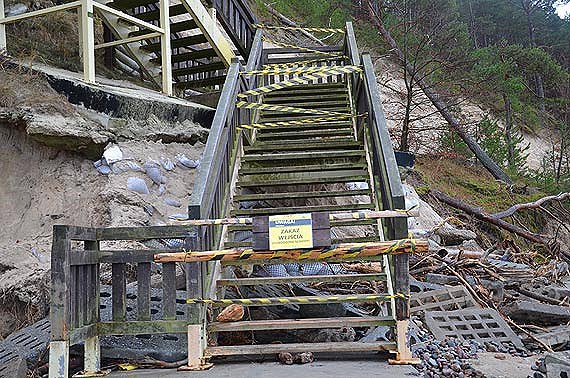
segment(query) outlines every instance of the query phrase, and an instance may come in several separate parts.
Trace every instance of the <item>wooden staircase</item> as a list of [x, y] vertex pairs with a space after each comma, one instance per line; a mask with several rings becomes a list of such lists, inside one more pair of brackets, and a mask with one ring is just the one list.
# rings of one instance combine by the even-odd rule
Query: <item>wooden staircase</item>
[[[252, 12], [238, 0], [211, 3], [209, 12], [199, 0], [176, 0], [169, 2], [169, 16], [171, 60], [171, 75], [174, 87], [179, 94], [188, 89], [200, 92], [208, 91], [224, 83], [231, 59], [239, 55], [247, 60], [253, 37], [255, 18]], [[138, 71], [142, 78], [150, 81], [160, 88], [161, 78], [162, 48], [160, 37], [155, 37], [107, 48], [106, 52], [107, 62], [126, 72]], [[160, 3], [155, 0], [114, 0], [105, 5], [160, 27]], [[109, 13], [101, 13], [104, 25], [107, 30], [105, 43], [117, 39], [137, 38], [149, 33], [147, 29], [134, 27]], [[225, 36], [217, 25], [216, 17], [219, 21], [229, 38]]]

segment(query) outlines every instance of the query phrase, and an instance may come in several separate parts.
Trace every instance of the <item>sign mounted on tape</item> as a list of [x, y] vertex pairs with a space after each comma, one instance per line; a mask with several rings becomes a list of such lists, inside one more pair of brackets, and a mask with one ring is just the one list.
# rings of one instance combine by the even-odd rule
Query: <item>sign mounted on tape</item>
[[312, 218], [311, 213], [295, 214], [269, 216], [269, 250], [303, 249], [301, 248], [313, 248], [313, 241]]

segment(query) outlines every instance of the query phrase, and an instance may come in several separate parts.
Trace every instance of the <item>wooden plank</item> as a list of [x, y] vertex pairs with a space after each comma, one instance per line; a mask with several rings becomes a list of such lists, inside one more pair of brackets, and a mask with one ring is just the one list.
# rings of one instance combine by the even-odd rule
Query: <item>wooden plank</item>
[[329, 211], [334, 212], [352, 210], [372, 209], [375, 207], [371, 204], [360, 204], [331, 205], [312, 206], [296, 207], [285, 207], [263, 208], [236, 210], [232, 210], [230, 214], [238, 216], [245, 215], [249, 216], [262, 215], [285, 214], [313, 212]]
[[293, 165], [273, 167], [252, 167], [240, 168], [240, 176], [249, 175], [273, 174], [282, 173], [297, 173], [314, 172], [321, 173], [321, 175], [329, 175], [328, 171], [356, 172], [361, 173], [368, 167], [363, 163], [355, 162], [357, 163], [343, 163], [321, 164], [299, 165]]
[[206, 357], [241, 355], [263, 355], [274, 354], [282, 352], [287, 352], [291, 353], [308, 351], [317, 352], [351, 352], [382, 351], [393, 351], [397, 349], [395, 343], [385, 342], [364, 343], [358, 342], [327, 342], [325, 343], [299, 343], [277, 344], [269, 344], [247, 345], [210, 347], [206, 348], [205, 353]]
[[[215, 50], [211, 49], [203, 49], [171, 55], [171, 59], [172, 63], [177, 63], [191, 61], [195, 60], [208, 58], [212, 58], [217, 56]], [[160, 63], [161, 60], [158, 58], [153, 58], [149, 60], [154, 63]]]
[[227, 67], [229, 67], [232, 61], [236, 57], [231, 46], [218, 27], [215, 20], [210, 15], [206, 9], [199, 0], [181, 0], [183, 5], [195, 21], [203, 34], [212, 47], [216, 50], [217, 54]]
[[[100, 307], [100, 280], [99, 276], [100, 270], [98, 262], [88, 266], [89, 273], [87, 278], [87, 293], [88, 297], [87, 310], [87, 324], [95, 323], [99, 321]], [[97, 250], [100, 248], [100, 243], [97, 241], [84, 241], [84, 249]]]
[[302, 139], [321, 138], [326, 137], [330, 138], [337, 137], [343, 137], [352, 135], [353, 131], [352, 129], [347, 128], [345, 129], [322, 130], [320, 129], [309, 129], [302, 131], [271, 132], [267, 130], [259, 130], [257, 134], [257, 140], [261, 141], [272, 140], [291, 140]]
[[[194, 35], [175, 39], [171, 39], [171, 48], [175, 48], [188, 47], [201, 44], [208, 42], [205, 36], [201, 34], [197, 34], [199, 35]], [[151, 52], [157, 52], [161, 50], [161, 42], [151, 43], [141, 46], [141, 49]]]
[[151, 226], [149, 227], [124, 227], [104, 228], [98, 229], [97, 236], [99, 240], [138, 240], [160, 238], [186, 238], [192, 231], [191, 227], [185, 226]]
[[112, 14], [120, 19], [125, 20], [140, 27], [159, 33], [164, 33], [164, 29], [148, 22], [145, 22], [144, 18], [138, 15], [135, 17], [128, 14], [112, 8], [104, 4], [98, 2], [94, 2], [93, 6], [101, 10]]
[[81, 1], [74, 1], [72, 2], [42, 9], [13, 16], [6, 17], [4, 18], [0, 18], [0, 24], [6, 24], [11, 23], [29, 18], [40, 16], [55, 12], [62, 11], [74, 8], [81, 7]]
[[78, 344], [84, 341], [85, 339], [97, 336], [97, 324], [91, 324], [89, 325], [85, 325], [80, 328], [74, 329], [70, 331], [70, 335], [69, 344], [71, 345]]
[[289, 160], [312, 159], [324, 159], [348, 157], [353, 158], [360, 158], [365, 157], [364, 151], [358, 151], [348, 150], [346, 151], [329, 151], [307, 152], [286, 153], [270, 155], [266, 154], [253, 154], [245, 155], [242, 160], [247, 162], [251, 161], [282, 160]]
[[327, 283], [346, 282], [369, 281], [382, 281], [386, 279], [386, 275], [382, 273], [372, 273], [370, 274], [349, 274], [327, 275], [300, 276], [278, 277], [254, 277], [230, 279], [221, 279], [217, 280], [217, 286], [246, 286], [269, 285], [295, 283]]
[[148, 334], [179, 333], [187, 333], [187, 320], [160, 320], [158, 321], [140, 321], [118, 322], [101, 322], [97, 324], [97, 329], [100, 336], [111, 335], [125, 335]]
[[162, 304], [164, 317], [163, 315], [164, 320], [176, 320], [176, 263], [163, 263], [162, 266], [162, 278], [163, 300]]
[[137, 263], [137, 297], [138, 319], [142, 321], [147, 321], [151, 319], [150, 305], [151, 289], [151, 263], [149, 262]]
[[243, 194], [234, 196], [234, 200], [239, 202], [244, 201], [255, 201], [272, 200], [276, 199], [280, 200], [289, 199], [296, 199], [319, 198], [342, 197], [357, 196], [370, 195], [371, 191], [366, 189], [364, 190], [355, 190], [333, 191], [296, 192], [276, 193]]
[[385, 325], [395, 325], [395, 320], [391, 317], [342, 317], [320, 318], [289, 319], [267, 320], [242, 321], [225, 323], [217, 322], [208, 324], [208, 330], [212, 332], [245, 331], [264, 330], [282, 330], [313, 329], [340, 328], [349, 327], [365, 327]]
[[[136, 18], [140, 20], [147, 21], [159, 20], [160, 12], [158, 8], [153, 10], [136, 14]], [[186, 8], [182, 4], [170, 5], [169, 12], [170, 16], [176, 16], [181, 15], [187, 13]]]
[[175, 69], [173, 71], [173, 76], [180, 76], [211, 71], [224, 70], [226, 66], [221, 62], [212, 62], [214, 63], [203, 64]]
[[164, 253], [155, 255], [154, 259], [156, 263], [177, 262], [185, 262], [232, 261], [270, 260], [283, 259], [298, 261], [316, 260], [320, 259], [324, 261], [334, 258], [342, 258], [348, 255], [352, 258], [357, 259], [382, 255], [390, 255], [408, 253], [424, 253], [428, 251], [428, 242], [424, 239], [410, 240], [412, 239], [402, 239], [393, 241], [383, 241], [363, 243], [357, 243], [339, 244], [324, 248], [304, 249], [277, 251], [254, 251], [250, 249], [229, 249], [198, 252]]
[[113, 263], [112, 266], [112, 317], [113, 321], [125, 321], [126, 317], [126, 265], [123, 263]]
[[271, 142], [258, 142], [251, 146], [245, 147], [244, 150], [247, 153], [253, 152], [256, 153], [260, 152], [293, 151], [310, 151], [334, 149], [359, 149], [363, 146], [360, 143], [350, 139], [346, 140], [332, 139], [327, 140], [315, 140], [308, 142], [306, 140], [300, 141], [288, 141], [284, 144], [283, 141]]
[[225, 75], [219, 75], [221, 76], [207, 77], [209, 78], [198, 79], [187, 81], [182, 81], [175, 84], [176, 88], [183, 89], [190, 89], [203, 88], [210, 87], [216, 85], [223, 84], [226, 82], [227, 76]]

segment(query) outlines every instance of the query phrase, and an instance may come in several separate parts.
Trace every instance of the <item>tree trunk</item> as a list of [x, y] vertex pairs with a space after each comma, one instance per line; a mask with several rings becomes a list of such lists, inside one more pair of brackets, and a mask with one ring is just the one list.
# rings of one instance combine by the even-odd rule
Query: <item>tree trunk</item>
[[509, 166], [511, 169], [515, 168], [514, 149], [512, 134], [512, 128], [513, 124], [512, 117], [512, 107], [511, 102], [509, 98], [506, 94], [503, 94], [504, 105], [505, 113], [505, 123], [506, 121], [505, 130], [505, 137], [507, 145], [507, 157]]
[[[513, 182], [510, 178], [488, 155], [475, 140], [463, 127], [460, 122], [448, 109], [446, 104], [435, 91], [431, 89], [423, 79], [415, 78], [418, 85], [448, 123], [461, 138], [482, 164], [495, 178], [509, 184]], [[384, 39], [402, 62], [406, 61], [404, 54], [399, 48], [397, 44], [385, 27], [379, 15], [375, 13], [369, 0], [368, 4], [371, 17], [375, 23]], [[405, 69], [412, 75], [413, 71], [412, 67], [406, 63]]]
[[407, 97], [405, 112], [405, 116], [403, 122], [401, 137], [400, 142], [400, 151], [409, 151], [409, 144], [408, 140], [410, 128], [410, 115], [413, 96], [411, 85], [408, 90]]

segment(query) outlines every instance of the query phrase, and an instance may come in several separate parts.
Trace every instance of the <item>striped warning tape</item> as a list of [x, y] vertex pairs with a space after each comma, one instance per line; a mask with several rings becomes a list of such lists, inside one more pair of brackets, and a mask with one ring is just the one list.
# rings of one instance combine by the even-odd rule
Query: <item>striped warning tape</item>
[[331, 57], [315, 59], [303, 60], [296, 61], [283, 63], [267, 64], [263, 65], [263, 69], [272, 69], [285, 68], [295, 66], [311, 64], [338, 60], [341, 59], [348, 59], [348, 57], [343, 55], [338, 55], [340, 56], [335, 56]]
[[[186, 251], [182, 262], [193, 262], [197, 257], [201, 262], [210, 261], [222, 261], [226, 260], [230, 261], [251, 260], [273, 260], [280, 259], [303, 260], [324, 260], [333, 257], [336, 259], [352, 259], [362, 257], [370, 257], [382, 255], [407, 253], [406, 248], [408, 248], [413, 254], [416, 250], [417, 246], [415, 238], [397, 240], [382, 248], [371, 248], [375, 243], [358, 243], [333, 245], [317, 249], [305, 250], [285, 250], [266, 252], [255, 251], [251, 248], [241, 249], [231, 249], [214, 251], [200, 252]], [[382, 242], [383, 246], [390, 241]], [[165, 262], [161, 261], [154, 260], [157, 262]]]
[[305, 47], [302, 47], [290, 44], [275, 41], [266, 39], [267, 38], [263, 38], [263, 41], [278, 46], [282, 47], [295, 49], [300, 51], [305, 52], [313, 53], [318, 55], [335, 56], [340, 56], [343, 54], [336, 52], [331, 52], [318, 50]]
[[271, 69], [258, 70], [254, 71], [242, 72], [241, 74], [246, 76], [259, 75], [273, 75], [296, 74], [307, 74], [319, 72], [328, 72], [332, 71], [336, 72], [347, 73], [362, 72], [362, 68], [358, 66], [348, 65], [343, 66], [315, 66], [301, 67], [278, 69]]
[[325, 78], [330, 76], [339, 75], [355, 72], [359, 72], [360, 67], [356, 66], [345, 66], [346, 70], [341, 66], [336, 66], [320, 72], [315, 72], [268, 85], [252, 89], [238, 94], [237, 96], [243, 98], [254, 94], [255, 96], [281, 89], [298, 85], [306, 84], [307, 82], [321, 78]]
[[[253, 109], [282, 112], [295, 113], [310, 114], [325, 115], [345, 115], [342, 113], [334, 112], [322, 110], [310, 109], [285, 106], [269, 104], [255, 103], [247, 102], [243, 101], [239, 101], [235, 104], [238, 108]], [[352, 115], [348, 115], [349, 117]]]
[[275, 127], [286, 126], [290, 126], [310, 124], [314, 124], [326, 122], [340, 121], [345, 120], [349, 118], [358, 118], [368, 116], [368, 112], [356, 115], [346, 114], [330, 117], [321, 117], [309, 118], [286, 121], [259, 123], [247, 124], [236, 126], [237, 130], [248, 130], [270, 128]]
[[211, 304], [215, 306], [226, 306], [234, 304], [239, 304], [247, 306], [277, 305], [288, 304], [342, 303], [345, 302], [374, 302], [389, 301], [398, 298], [407, 299], [411, 296], [401, 293], [396, 293], [392, 295], [375, 295], [371, 294], [351, 295], [339, 295], [306, 297], [289, 297], [249, 298], [223, 299], [207, 299], [195, 298], [185, 300], [189, 304]]
[[310, 32], [338, 33], [344, 34], [346, 30], [339, 28], [330, 28], [308, 27], [301, 27], [283, 26], [279, 26], [260, 24], [253, 24], [252, 26], [259, 29], [278, 30], [297, 30], [301, 31], [302, 30]]

